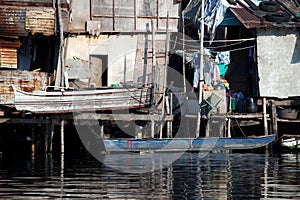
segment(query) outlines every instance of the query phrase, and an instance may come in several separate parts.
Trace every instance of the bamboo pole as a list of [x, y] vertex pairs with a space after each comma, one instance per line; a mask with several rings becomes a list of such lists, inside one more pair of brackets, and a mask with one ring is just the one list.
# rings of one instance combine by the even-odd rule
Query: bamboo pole
[[[203, 83], [203, 74], [202, 76], [204, 65], [204, 45], [203, 47], [204, 39], [204, 6], [204, 1], [202, 1], [201, 6], [201, 25], [200, 42], [200, 67], [199, 71], [200, 75], [199, 76], [200, 80], [199, 85], [199, 98], [198, 96], [199, 101], [199, 105], [200, 105], [202, 101], [203, 92], [202, 88], [203, 88], [204, 81]], [[199, 106], [199, 109], [197, 119], [197, 124], [196, 137], [197, 139], [200, 135], [201, 117], [201, 109]]]
[[165, 52], [165, 62], [163, 82], [163, 94], [162, 101], [161, 118], [161, 123], [160, 134], [160, 138], [162, 138], [162, 130], [164, 122], [164, 117], [165, 111], [164, 113], [165, 105], [165, 98], [166, 92], [164, 87], [166, 87], [167, 77], [168, 58], [169, 46], [169, 15], [169, 11], [167, 14], [166, 32]]
[[268, 131], [267, 116], [267, 103], [266, 98], [263, 98], [263, 117], [264, 131], [265, 135], [268, 135]]
[[155, 32], [154, 23], [154, 19], [151, 19], [152, 35], [152, 76], [153, 92], [153, 100], [155, 105], [157, 105], [157, 87], [156, 78], [157, 74], [156, 65], [156, 56], [155, 39]]
[[65, 148], [64, 143], [64, 126], [65, 122], [62, 118], [61, 123], [61, 154], [64, 154], [64, 146]]
[[182, 58], [183, 72], [183, 91], [185, 95], [186, 93], [186, 74], [185, 69], [186, 71], [185, 58], [185, 29], [184, 22], [185, 24], [184, 17], [184, 10], [182, 13], [182, 25], [183, 39], [182, 44], [183, 54]]

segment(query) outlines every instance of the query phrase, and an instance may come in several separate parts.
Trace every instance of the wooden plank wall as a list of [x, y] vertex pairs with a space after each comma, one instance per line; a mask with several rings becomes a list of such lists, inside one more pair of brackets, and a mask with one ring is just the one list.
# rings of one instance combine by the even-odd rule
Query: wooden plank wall
[[[75, 32], [79, 31], [84, 32], [84, 31], [93, 32], [92, 28], [97, 29], [101, 32], [109, 32], [144, 31], [151, 30], [151, 19], [153, 19], [157, 30], [166, 30], [166, 25], [167, 13], [169, 13], [169, 29], [173, 31], [178, 31], [178, 21], [180, 14], [180, 5], [177, 1], [171, 0], [99, 0], [84, 1], [80, 0], [73, 0], [72, 9], [80, 12], [72, 12], [73, 20], [70, 26], [70, 30]], [[88, 30], [86, 30], [86, 22], [87, 26]], [[86, 9], [88, 7], [91, 9]]]

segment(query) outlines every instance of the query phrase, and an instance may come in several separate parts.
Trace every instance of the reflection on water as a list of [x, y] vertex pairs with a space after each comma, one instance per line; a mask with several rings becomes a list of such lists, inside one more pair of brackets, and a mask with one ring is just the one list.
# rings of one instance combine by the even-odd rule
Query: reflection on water
[[[34, 158], [15, 155], [4, 154], [0, 158], [0, 199], [33, 199], [56, 198], [69, 199], [76, 198], [103, 199], [107, 198], [116, 199], [231, 199], [300, 199], [300, 154], [286, 154], [276, 155], [248, 153], [214, 153], [208, 154], [186, 153], [173, 163], [161, 163], [166, 159], [159, 159], [159, 156], [134, 154], [132, 155], [112, 154], [105, 157], [106, 166], [86, 153], [53, 157], [49, 156], [45, 159], [43, 155], [38, 155]], [[147, 173], [135, 173], [146, 166]], [[172, 154], [163, 154], [160, 156], [172, 156]], [[160, 170], [160, 166], [167, 166]], [[159, 169], [152, 172], [151, 169]]]

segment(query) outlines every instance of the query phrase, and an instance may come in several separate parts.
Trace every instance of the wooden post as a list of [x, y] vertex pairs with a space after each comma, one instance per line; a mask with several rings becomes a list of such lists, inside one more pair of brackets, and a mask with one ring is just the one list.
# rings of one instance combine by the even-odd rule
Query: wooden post
[[100, 123], [100, 137], [103, 138], [104, 138], [104, 125], [102, 120]]
[[[167, 114], [170, 115], [170, 107], [169, 102], [170, 104], [169, 100], [169, 96], [166, 96], [166, 106]], [[170, 138], [170, 121], [167, 121], [167, 137]]]
[[34, 128], [35, 124], [30, 125], [32, 126], [31, 129], [31, 146], [32, 160], [36, 159], [35, 158], [35, 126]]
[[153, 92], [153, 100], [155, 105], [157, 105], [157, 87], [156, 78], [157, 74], [156, 65], [156, 56], [155, 39], [155, 32], [154, 23], [154, 19], [151, 19], [152, 35], [152, 76]]
[[62, 119], [61, 122], [61, 154], [64, 154], [64, 128], [65, 120]]
[[277, 118], [277, 114], [276, 105], [274, 101], [275, 100], [271, 100], [270, 102], [271, 110], [271, 120], [272, 132], [278, 139], [278, 131]]
[[[165, 52], [165, 61], [164, 74], [163, 83], [163, 87], [166, 87], [167, 79], [167, 73], [168, 61], [169, 43], [169, 11], [167, 14], [166, 32]], [[161, 115], [161, 121], [160, 134], [160, 138], [162, 138], [162, 133], [164, 121], [164, 117], [165, 111], [164, 113], [165, 105], [165, 94], [166, 92], [164, 88], [163, 90], [162, 104]]]
[[[202, 93], [203, 93], [202, 89], [204, 84], [203, 78], [204, 60], [204, 4], [202, 1], [201, 6], [201, 32], [199, 37], [200, 41], [200, 64], [199, 75], [200, 79], [199, 88], [199, 95], [198, 99], [199, 101], [199, 105], [201, 104], [203, 95]], [[199, 107], [197, 122], [196, 138], [198, 138], [200, 135], [201, 117], [201, 110]]]
[[55, 126], [54, 128], [54, 124], [55, 123], [51, 122], [50, 131], [50, 133], [49, 138], [50, 136], [49, 143], [49, 152], [53, 152], [53, 144], [54, 130]]
[[[170, 114], [172, 117], [173, 113], [172, 111], [173, 107], [172, 108], [173, 100], [173, 93], [170, 93]], [[173, 126], [173, 121], [170, 121], [170, 138], [172, 138], [172, 133], [173, 127], [172, 124]]]
[[155, 123], [153, 119], [151, 119], [151, 138], [154, 138], [154, 133]]
[[[227, 134], [227, 137], [231, 138], [231, 118], [228, 118]], [[231, 103], [231, 97], [229, 97], [229, 103], [228, 110], [228, 114], [232, 114]]]
[[185, 69], [186, 71], [185, 60], [185, 29], [184, 22], [185, 24], [184, 19], [184, 10], [182, 13], [182, 25], [183, 39], [182, 43], [183, 55], [182, 59], [183, 71], [183, 91], [185, 95], [186, 93], [186, 76]]
[[265, 96], [263, 99], [263, 117], [264, 131], [265, 135], [268, 135], [268, 131], [267, 116], [267, 102]]

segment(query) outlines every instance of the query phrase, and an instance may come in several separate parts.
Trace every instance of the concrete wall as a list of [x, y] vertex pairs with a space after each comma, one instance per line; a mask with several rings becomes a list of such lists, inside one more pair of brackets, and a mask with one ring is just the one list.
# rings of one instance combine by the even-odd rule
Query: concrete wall
[[265, 97], [273, 97], [284, 98], [296, 96], [300, 96], [300, 46], [299, 29], [293, 28], [274, 28], [272, 29], [261, 29], [257, 30], [257, 45], [258, 67], [259, 84], [260, 96]]
[[[65, 64], [76, 72], [71, 74], [73, 78], [77, 75], [77, 79], [83, 78], [87, 78], [89, 74], [93, 75], [90, 71], [90, 55], [107, 55], [108, 58], [107, 84], [109, 86], [114, 83], [127, 82], [140, 82], [147, 83], [151, 82], [152, 64], [152, 42], [151, 34], [149, 35], [142, 34], [132, 35], [128, 34], [126, 35], [100, 35], [99, 37], [85, 36], [77, 36], [68, 38], [66, 56], [67, 64]], [[165, 61], [165, 35], [157, 35], [155, 39], [156, 52], [157, 56], [156, 63], [159, 65], [164, 65]], [[79, 59], [75, 62], [73, 58], [75, 56]], [[163, 71], [161, 68], [161, 74]]]

